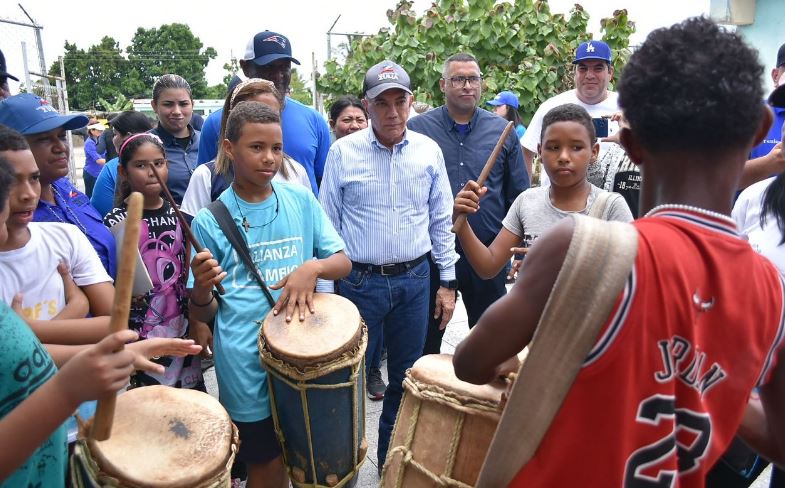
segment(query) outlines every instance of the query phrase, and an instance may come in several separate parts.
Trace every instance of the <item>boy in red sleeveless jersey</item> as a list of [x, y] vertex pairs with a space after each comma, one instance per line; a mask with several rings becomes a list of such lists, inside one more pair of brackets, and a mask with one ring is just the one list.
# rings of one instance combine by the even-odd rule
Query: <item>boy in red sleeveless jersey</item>
[[[632, 272], [596, 342], [533, 458], [519, 471], [510, 486], [703, 487], [705, 475], [739, 430], [744, 439], [773, 461], [783, 463], [785, 455], [785, 361], [777, 361], [783, 336], [783, 283], [773, 264], [757, 255], [739, 235], [730, 215], [732, 198], [748, 153], [766, 134], [773, 115], [763, 104], [762, 71], [755, 52], [744, 44], [738, 35], [725, 32], [707, 19], [697, 18], [652, 33], [630, 60], [619, 82], [619, 102], [631, 126], [620, 134], [626, 151], [643, 173], [640, 208], [638, 252]], [[455, 350], [454, 365], [459, 378], [478, 384], [485, 383], [505, 370], [512, 356], [529, 343], [565, 256], [574, 229], [573, 219], [565, 219], [531, 248], [513, 291], [490, 307], [464, 342]], [[760, 403], [747, 405], [751, 389], [760, 385]]]

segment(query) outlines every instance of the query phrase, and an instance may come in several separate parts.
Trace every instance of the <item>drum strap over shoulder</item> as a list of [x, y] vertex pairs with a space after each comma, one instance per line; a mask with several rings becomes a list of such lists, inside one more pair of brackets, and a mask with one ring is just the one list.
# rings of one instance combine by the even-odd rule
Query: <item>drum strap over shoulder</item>
[[227, 208], [220, 200], [215, 200], [209, 204], [206, 208], [212, 213], [225, 236], [240, 257], [243, 263], [249, 270], [260, 286], [271, 308], [275, 306], [275, 301], [268, 288], [259, 271], [252, 261], [248, 247], [245, 241]]
[[633, 267], [638, 247], [638, 233], [633, 225], [617, 222], [607, 222], [575, 214], [575, 227], [565, 260], [558, 275], [535, 332], [528, 355], [519, 372], [485, 460], [476, 487], [481, 488], [506, 487], [534, 455], [597, 338], [602, 326], [607, 320]]

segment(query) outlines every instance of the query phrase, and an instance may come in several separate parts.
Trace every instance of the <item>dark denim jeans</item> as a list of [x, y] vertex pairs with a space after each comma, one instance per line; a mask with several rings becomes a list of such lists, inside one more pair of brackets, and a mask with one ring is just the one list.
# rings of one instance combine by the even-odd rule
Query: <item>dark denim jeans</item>
[[[403, 391], [402, 383], [407, 369], [421, 356], [426, 335], [429, 298], [429, 266], [426, 260], [401, 274], [389, 276], [353, 269], [349, 275], [340, 281], [340, 294], [350, 300], [357, 306], [369, 332], [368, 351], [376, 352], [382, 337], [387, 350], [387, 364], [389, 383], [385, 395], [379, 425], [378, 458], [379, 466], [383, 465]], [[369, 359], [366, 363], [366, 375], [369, 366], [373, 362]]]

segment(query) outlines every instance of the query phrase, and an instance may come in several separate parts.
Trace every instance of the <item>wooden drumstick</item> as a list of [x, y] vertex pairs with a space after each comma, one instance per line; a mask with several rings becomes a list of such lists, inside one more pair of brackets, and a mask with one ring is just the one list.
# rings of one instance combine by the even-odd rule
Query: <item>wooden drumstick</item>
[[[202, 247], [192, 232], [190, 227], [187, 221], [179, 209], [165, 182], [163, 181], [154, 164], [149, 164], [155, 176], [163, 190], [164, 196], [174, 210], [188, 241], [189, 241], [193, 248], [199, 252], [206, 250], [206, 248]], [[221, 283], [216, 283], [215, 286], [220, 295], [224, 295], [225, 291]]]
[[[135, 258], [138, 252], [140, 227], [143, 205], [143, 196], [137, 192], [132, 192], [127, 201], [127, 215], [125, 221], [125, 229], [123, 237], [117, 275], [115, 282], [115, 292], [110, 321], [110, 334], [127, 329], [131, 302], [134, 275], [137, 262]], [[89, 434], [90, 440], [103, 441], [110, 438], [114, 415], [116, 400], [116, 395], [112, 393], [99, 400], [92, 427]]]
[[[486, 163], [483, 168], [477, 180], [478, 185], [482, 187], [490, 173], [503, 146], [513, 127], [514, 123], [511, 120], [506, 126]], [[456, 219], [451, 230], [452, 233], [457, 233], [465, 223], [467, 219], [467, 214], [461, 214]]]

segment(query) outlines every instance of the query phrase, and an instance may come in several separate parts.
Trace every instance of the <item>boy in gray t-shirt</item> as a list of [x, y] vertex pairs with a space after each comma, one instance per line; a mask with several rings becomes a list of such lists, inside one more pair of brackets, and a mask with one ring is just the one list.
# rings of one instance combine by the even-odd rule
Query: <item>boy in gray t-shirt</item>
[[[590, 163], [596, 160], [599, 150], [594, 126], [587, 111], [576, 104], [567, 104], [553, 108], [544, 116], [539, 150], [543, 165], [551, 181], [551, 186], [527, 189], [518, 196], [503, 221], [503, 228], [488, 248], [476, 236], [468, 223], [457, 230], [457, 235], [467, 259], [480, 277], [487, 278], [494, 276], [508, 263], [513, 254], [525, 254], [534, 240], [560, 220], [576, 212], [605, 220], [632, 221], [633, 217], [627, 204], [621, 195], [602, 190], [588, 182], [587, 173]], [[469, 181], [456, 197], [453, 213], [455, 217], [462, 214], [471, 215], [475, 213], [487, 188], [481, 187], [474, 181]]]
[[[594, 216], [603, 220], [610, 220], [628, 222], [633, 220], [631, 212], [623, 197], [618, 194], [607, 192], [591, 184], [586, 206], [583, 210], [574, 212], [562, 210], [553, 205], [549, 193], [550, 187], [538, 187], [529, 189], [521, 193], [516, 199], [502, 222], [504, 228], [522, 239], [521, 247], [528, 248], [533, 244], [534, 240], [564, 217], [574, 213]], [[602, 205], [603, 202], [598, 202], [598, 196], [608, 193], [607, 202], [599, 216], [593, 211], [596, 202]]]

